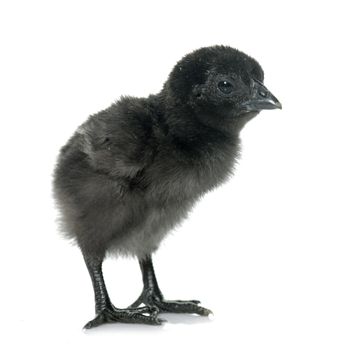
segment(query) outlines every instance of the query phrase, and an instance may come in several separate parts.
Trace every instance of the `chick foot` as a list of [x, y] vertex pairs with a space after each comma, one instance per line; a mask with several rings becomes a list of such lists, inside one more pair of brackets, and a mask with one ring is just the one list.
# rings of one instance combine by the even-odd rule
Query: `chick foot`
[[84, 327], [86, 329], [90, 329], [101, 325], [107, 323], [131, 323], [138, 324], [157, 325], [161, 325], [165, 320], [158, 318], [159, 309], [155, 307], [149, 306], [137, 308], [118, 309], [113, 306], [108, 306], [98, 312], [95, 318], [87, 323]]
[[159, 295], [154, 292], [145, 290], [140, 296], [130, 307], [136, 307], [143, 303], [144, 304], [149, 307], [157, 307], [160, 313], [185, 313], [196, 314], [202, 316], [207, 316], [213, 312], [208, 309], [198, 305], [201, 302], [197, 300], [190, 300], [186, 301], [178, 300], [165, 300], [161, 294]]

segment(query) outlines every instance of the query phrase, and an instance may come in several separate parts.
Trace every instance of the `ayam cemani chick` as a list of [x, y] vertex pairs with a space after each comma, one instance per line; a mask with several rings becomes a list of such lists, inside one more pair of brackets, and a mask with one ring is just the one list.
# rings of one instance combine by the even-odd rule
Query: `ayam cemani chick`
[[[96, 317], [85, 325], [86, 329], [110, 322], [141, 323], [158, 325], [163, 321], [157, 317], [160, 312], [191, 313], [207, 316], [211, 311], [200, 306], [197, 300], [184, 301], [164, 299], [157, 282], [152, 262], [152, 255], [168, 232], [185, 218], [196, 201], [208, 191], [221, 184], [229, 177], [239, 153], [239, 134], [243, 126], [263, 109], [281, 108], [281, 104], [263, 84], [264, 75], [261, 67], [254, 59], [235, 49], [224, 46], [214, 46], [197, 50], [187, 55], [175, 65], [160, 93], [144, 98], [124, 97], [106, 109], [90, 117], [75, 133], [61, 150], [54, 174], [54, 195], [61, 213], [62, 230], [77, 243], [81, 250], [91, 277], [95, 295]], [[140, 296], [128, 309], [115, 308], [108, 295], [102, 273], [102, 263], [107, 253], [137, 256], [142, 271], [144, 288]]]

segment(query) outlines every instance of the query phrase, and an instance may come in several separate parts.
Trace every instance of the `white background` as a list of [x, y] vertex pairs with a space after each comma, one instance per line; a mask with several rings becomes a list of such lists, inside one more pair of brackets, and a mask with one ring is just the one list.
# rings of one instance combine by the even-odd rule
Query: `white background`
[[[1, 165], [1, 225], [0, 248], [1, 283], [0, 344], [2, 349], [73, 349], [118, 348], [171, 349], [208, 347], [240, 349], [350, 349], [350, 310], [349, 149], [349, 23], [346, 1], [217, 1], [94, 1], [2, 1], [0, 7], [1, 63], [0, 67]], [[154, 260], [161, 288], [167, 298], [198, 298], [215, 313], [208, 319], [186, 315], [163, 315], [169, 322], [162, 327], [138, 326], [115, 324], [84, 332], [80, 329], [94, 315], [93, 294], [88, 275], [78, 249], [71, 246], [58, 235], [55, 220], [56, 214], [51, 196], [51, 176], [58, 151], [75, 129], [89, 115], [106, 107], [122, 94], [142, 96], [158, 92], [172, 67], [183, 55], [197, 48], [215, 44], [224, 44], [236, 47], [256, 58], [266, 71], [265, 83], [283, 104], [283, 111], [264, 111], [242, 131], [243, 153], [236, 174], [227, 184], [206, 196], [195, 209], [189, 220], [165, 241]], [[136, 260], [118, 260], [106, 261], [105, 274], [111, 297], [117, 306], [127, 306], [141, 292], [141, 278]]]

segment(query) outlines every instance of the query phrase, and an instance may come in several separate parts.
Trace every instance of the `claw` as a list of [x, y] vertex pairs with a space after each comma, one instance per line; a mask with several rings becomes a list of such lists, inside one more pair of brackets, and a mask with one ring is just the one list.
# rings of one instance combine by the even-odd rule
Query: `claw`
[[90, 329], [98, 326], [104, 323], [105, 323], [104, 318], [102, 314], [99, 314], [92, 320], [87, 323], [84, 327], [84, 329]]
[[205, 316], [209, 316], [210, 314], [214, 314], [213, 313], [210, 309], [204, 308], [202, 306], [201, 310], [202, 308], [202, 315]]

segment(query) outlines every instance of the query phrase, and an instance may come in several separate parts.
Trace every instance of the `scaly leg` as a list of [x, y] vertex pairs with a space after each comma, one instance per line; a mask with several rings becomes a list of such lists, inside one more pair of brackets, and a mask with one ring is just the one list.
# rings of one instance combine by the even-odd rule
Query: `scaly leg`
[[179, 300], [165, 300], [161, 292], [157, 282], [154, 270], [151, 256], [147, 256], [147, 257], [139, 261], [142, 273], [144, 287], [142, 292], [138, 299], [129, 307], [136, 307], [143, 303], [147, 306], [151, 307], [155, 307], [159, 309], [159, 312], [178, 313], [191, 313], [200, 315], [207, 316], [212, 313], [209, 309], [199, 306], [200, 301], [196, 300], [183, 301]]
[[107, 323], [121, 322], [124, 323], [134, 323], [154, 325], [160, 325], [164, 321], [158, 318], [157, 317], [159, 309], [149, 306], [137, 308], [133, 308], [119, 309], [113, 306], [108, 295], [102, 272], [102, 259], [93, 258], [85, 255], [84, 257], [86, 265], [90, 274], [95, 294], [95, 303], [96, 317], [87, 323], [84, 328], [88, 329]]

